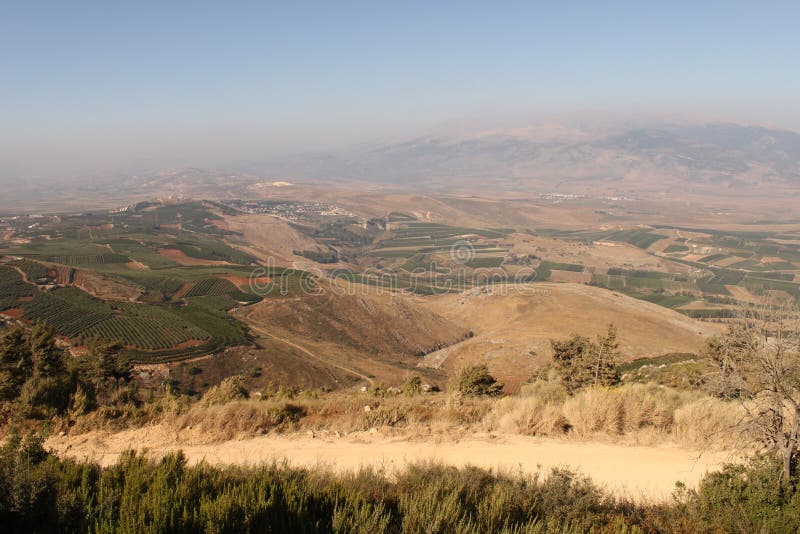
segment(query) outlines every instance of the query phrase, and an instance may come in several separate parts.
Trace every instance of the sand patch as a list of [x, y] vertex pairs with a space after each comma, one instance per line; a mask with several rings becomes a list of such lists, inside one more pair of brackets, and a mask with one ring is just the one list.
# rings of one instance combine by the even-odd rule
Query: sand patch
[[129, 269], [136, 270], [142, 270], [150, 268], [146, 265], [140, 262], [135, 260], [132, 260], [123, 264]]
[[668, 499], [674, 490], [676, 481], [682, 481], [690, 488], [695, 488], [705, 473], [719, 469], [723, 463], [734, 459], [730, 453], [711, 453], [670, 446], [629, 446], [592, 442], [577, 442], [502, 434], [475, 435], [457, 441], [389, 439], [376, 433], [363, 432], [340, 438], [303, 435], [269, 436], [211, 444], [198, 444], [184, 439], [193, 431], [166, 429], [164, 425], [124, 431], [116, 434], [96, 432], [83, 435], [48, 438], [47, 443], [57, 454], [78, 459], [87, 458], [106, 466], [113, 464], [121, 453], [129, 449], [148, 449], [150, 455], [157, 458], [170, 451], [182, 449], [190, 463], [207, 462], [217, 465], [254, 465], [275, 460], [285, 460], [293, 466], [311, 468], [326, 467], [339, 472], [353, 471], [364, 465], [385, 469], [389, 475], [411, 463], [429, 461], [458, 466], [469, 465], [515, 472], [534, 473], [542, 469], [566, 466], [576, 469], [617, 494], [648, 501], [663, 501]]

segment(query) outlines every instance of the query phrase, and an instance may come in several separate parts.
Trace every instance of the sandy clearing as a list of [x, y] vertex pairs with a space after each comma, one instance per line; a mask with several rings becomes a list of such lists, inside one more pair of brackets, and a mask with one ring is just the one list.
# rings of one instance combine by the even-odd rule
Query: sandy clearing
[[124, 263], [125, 266], [130, 269], [135, 270], [141, 270], [148, 269], [150, 268], [146, 265], [136, 260], [132, 260]]
[[191, 463], [206, 461], [212, 464], [254, 465], [275, 460], [285, 460], [293, 466], [313, 468], [323, 466], [338, 471], [350, 471], [366, 466], [384, 469], [390, 474], [412, 462], [433, 461], [458, 466], [470, 465], [507, 471], [530, 473], [565, 466], [576, 469], [616, 494], [644, 500], [658, 501], [668, 499], [679, 480], [691, 488], [695, 488], [703, 475], [734, 459], [730, 453], [703, 453], [673, 446], [644, 447], [588, 442], [572, 442], [512, 435], [478, 435], [456, 441], [413, 441], [387, 438], [368, 433], [342, 438], [317, 438], [309, 436], [268, 436], [211, 444], [182, 444], [160, 427], [150, 427], [111, 434], [96, 432], [84, 435], [50, 438], [46, 444], [58, 454], [78, 459], [89, 459], [104, 465], [113, 464], [121, 453], [132, 448], [147, 449], [152, 456], [158, 457], [169, 451], [182, 449]]

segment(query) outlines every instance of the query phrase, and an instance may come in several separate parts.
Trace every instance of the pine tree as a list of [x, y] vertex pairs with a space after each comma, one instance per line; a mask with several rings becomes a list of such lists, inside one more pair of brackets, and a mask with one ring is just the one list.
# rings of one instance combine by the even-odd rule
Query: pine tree
[[16, 326], [0, 337], [0, 400], [12, 400], [17, 397], [23, 384], [32, 375], [33, 363], [27, 334], [23, 326]]
[[584, 336], [575, 335], [564, 341], [551, 340], [554, 363], [568, 392], [573, 393], [582, 388], [589, 386], [611, 386], [619, 383], [619, 376], [616, 367], [620, 355], [616, 328], [610, 324], [606, 336], [599, 336], [596, 343]]
[[619, 381], [619, 374], [616, 367], [620, 357], [619, 348], [619, 344], [617, 340], [617, 328], [612, 324], [610, 324], [606, 336], [598, 336], [598, 341], [595, 350], [594, 359], [596, 360], [595, 365], [594, 386], [609, 386], [616, 385]]
[[52, 327], [44, 323], [37, 323], [31, 330], [29, 336], [29, 341], [31, 354], [34, 366], [34, 373], [41, 377], [46, 378], [63, 376], [66, 369], [63, 356], [63, 352], [56, 344], [55, 332]]

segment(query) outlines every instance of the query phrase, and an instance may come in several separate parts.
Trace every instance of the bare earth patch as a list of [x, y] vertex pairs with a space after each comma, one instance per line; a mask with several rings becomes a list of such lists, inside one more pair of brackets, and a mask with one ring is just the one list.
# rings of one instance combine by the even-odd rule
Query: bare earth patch
[[13, 319], [18, 319], [22, 318], [23, 314], [22, 310], [18, 308], [11, 308], [13, 309], [8, 309], [1, 312], [0, 311], [0, 315]]
[[124, 265], [128, 268], [134, 270], [143, 270], [148, 268], [149, 267], [140, 262], [135, 260], [131, 260], [131, 261], [125, 263]]
[[674, 446], [628, 446], [591, 442], [575, 442], [500, 434], [475, 435], [458, 441], [390, 439], [368, 432], [353, 434], [344, 438], [304, 436], [264, 436], [242, 440], [234, 440], [213, 444], [195, 444], [182, 440], [178, 433], [158, 425], [112, 434], [96, 432], [75, 436], [51, 437], [46, 444], [60, 455], [78, 459], [88, 458], [103, 465], [112, 465], [123, 451], [146, 448], [154, 458], [181, 448], [191, 464], [206, 461], [216, 465], [225, 464], [247, 465], [286, 460], [290, 465], [311, 468], [324, 467], [339, 471], [351, 471], [366, 466], [383, 469], [390, 474], [410, 463], [432, 461], [458, 466], [470, 465], [515, 472], [534, 473], [540, 470], [566, 466], [577, 470], [615, 493], [642, 500], [663, 501], [669, 498], [679, 480], [694, 489], [705, 473], [718, 469], [725, 463], [734, 459], [729, 453], [704, 453]]

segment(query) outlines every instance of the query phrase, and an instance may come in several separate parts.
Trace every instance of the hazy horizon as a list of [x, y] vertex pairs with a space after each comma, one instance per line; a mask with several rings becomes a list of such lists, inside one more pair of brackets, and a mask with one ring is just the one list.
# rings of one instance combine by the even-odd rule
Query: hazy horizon
[[368, 3], [283, 7], [256, 4], [232, 7], [192, 4], [112, 6], [99, 2], [59, 3], [9, 6], [0, 25], [3, 128], [0, 132], [0, 181], [68, 179], [163, 167], [214, 165], [417, 135], [465, 117], [502, 125], [533, 118], [592, 110], [756, 124], [800, 131], [800, 108], [795, 104], [800, 82], [792, 25], [800, 11], [795, 3], [772, 2], [769, 6], [729, 2], [699, 6], [684, 2], [656, 8], [627, 2], [608, 9], [598, 6], [508, 5], [503, 9], [455, 4], [380, 6]]

